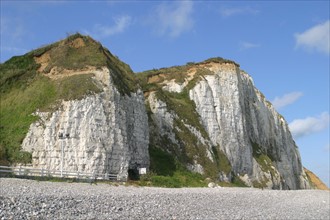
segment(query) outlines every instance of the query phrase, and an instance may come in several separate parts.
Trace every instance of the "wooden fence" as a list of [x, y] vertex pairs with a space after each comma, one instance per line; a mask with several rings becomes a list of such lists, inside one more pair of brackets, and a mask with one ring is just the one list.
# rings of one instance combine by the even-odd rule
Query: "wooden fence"
[[20, 167], [22, 166], [16, 167], [0, 166], [0, 174], [3, 173], [12, 174], [10, 175], [25, 177], [53, 177], [68, 178], [83, 179], [104, 180], [110, 180], [117, 181], [118, 179], [117, 175], [113, 174], [109, 174], [89, 173], [74, 171], [67, 171], [63, 170], [62, 172], [58, 170], [53, 170], [41, 169], [29, 167]]

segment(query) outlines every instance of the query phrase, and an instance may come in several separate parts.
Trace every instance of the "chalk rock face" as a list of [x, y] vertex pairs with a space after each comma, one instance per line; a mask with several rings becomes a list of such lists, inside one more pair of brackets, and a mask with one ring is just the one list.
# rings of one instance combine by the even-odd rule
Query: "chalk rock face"
[[[10, 84], [16, 80], [29, 88], [29, 77], [33, 76], [34, 85], [45, 86], [40, 99], [29, 113], [33, 111], [37, 119], [27, 130], [25, 117], [11, 127], [7, 125], [8, 129], [21, 129], [26, 135], [21, 146], [23, 151], [32, 153], [32, 166], [54, 171], [75, 171], [99, 174], [114, 174], [124, 181], [139, 168], [146, 168], [154, 173], [166, 176], [189, 171], [201, 174], [214, 182], [218, 181], [269, 189], [307, 189], [311, 187], [302, 166], [299, 151], [291, 135], [287, 123], [254, 85], [252, 78], [238, 67], [235, 62], [218, 57], [209, 59], [202, 62], [166, 68], [156, 69], [134, 74], [129, 66], [121, 61], [108, 50], [90, 37], [76, 34], [63, 40], [29, 52], [22, 58], [29, 63], [27, 70], [18, 68], [15, 58], [6, 64], [4, 85], [8, 87], [8, 95], [14, 87]], [[0, 146], [9, 151], [18, 149], [21, 140], [19, 136], [10, 146], [10, 140], [2, 141]], [[22, 154], [22, 162], [30, 160], [30, 154]], [[0, 161], [11, 155], [2, 150]], [[9, 116], [11, 111], [7, 111], [5, 117]], [[7, 127], [1, 125], [2, 131]]]
[[[127, 179], [129, 169], [134, 169], [136, 166], [149, 168], [149, 155], [148, 151], [149, 137], [148, 119], [145, 108], [143, 93], [139, 90], [128, 95], [124, 95], [120, 94], [114, 85], [110, 76], [111, 75], [107, 67], [100, 70], [96, 70], [93, 72], [96, 78], [103, 87], [103, 92], [96, 94], [87, 96], [80, 100], [62, 101], [60, 109], [52, 113], [40, 112], [35, 113], [41, 118], [36, 123], [32, 124], [28, 133], [23, 142], [22, 146], [23, 150], [32, 152], [32, 161], [34, 167], [43, 168], [53, 170], [59, 170], [63, 162], [63, 171], [74, 171], [103, 174], [116, 174], [123, 180]], [[63, 133], [63, 138], [59, 138], [59, 133]], [[63, 159], [62, 156], [62, 147], [63, 149]]]
[[[190, 170], [201, 173], [210, 168], [218, 170], [218, 180], [230, 182], [234, 175], [239, 178], [247, 185], [257, 187], [263, 187], [275, 189], [304, 189], [310, 187], [302, 166], [298, 148], [293, 140], [287, 124], [284, 119], [255, 87], [252, 78], [233, 63], [210, 63], [203, 65], [195, 66], [186, 69], [184, 74], [194, 77], [179, 83], [167, 80], [159, 83], [167, 93], [169, 98], [165, 99], [159, 94], [159, 99], [168, 100], [167, 105], [171, 105], [172, 100], [182, 100], [175, 103], [182, 104], [184, 99], [180, 99], [179, 94], [188, 93], [188, 98], [194, 102], [190, 104], [195, 109], [196, 113], [194, 117], [203, 125], [199, 127], [186, 120], [181, 118], [183, 126], [172, 122], [180, 115], [179, 108], [166, 109], [166, 103], [158, 101], [155, 94], [149, 95], [148, 101], [153, 114], [151, 118], [152, 123], [162, 130], [159, 135], [164, 137], [164, 132], [172, 143], [180, 146], [180, 152], [184, 152], [190, 159], [186, 166]], [[224, 157], [218, 157], [216, 151], [222, 152], [228, 160], [230, 165], [230, 171], [224, 171], [224, 166], [219, 166]], [[197, 145], [181, 138], [180, 133], [184, 128], [190, 133], [190, 138], [198, 141]], [[189, 157], [190, 148], [198, 148], [200, 153]], [[198, 75], [198, 68], [203, 70], [205, 74]], [[202, 135], [204, 129], [207, 135]], [[163, 103], [162, 106], [156, 103]], [[172, 151], [167, 147], [167, 151]]]
[[307, 184], [303, 177], [304, 173], [302, 167], [298, 149], [294, 142], [288, 129], [288, 126], [283, 117], [278, 114], [273, 107], [254, 86], [251, 77], [232, 64], [223, 68], [219, 65], [212, 66], [211, 70], [215, 74], [206, 76], [189, 92], [190, 98], [195, 102], [197, 110], [201, 117], [202, 122], [206, 129], [213, 145], [218, 145], [226, 154], [232, 166], [232, 171], [237, 174], [250, 176], [252, 180], [262, 182], [275, 188], [287, 188], [291, 189], [306, 188]]
[[[52, 102], [48, 112], [36, 111], [35, 115], [40, 118], [31, 125], [22, 145], [22, 150], [32, 152], [32, 166], [52, 170], [75, 171], [102, 174], [116, 174], [121, 179], [126, 180], [131, 169], [147, 168], [160, 175], [172, 175], [178, 170], [184, 171], [189, 170], [203, 175], [215, 181], [230, 182], [255, 187], [275, 189], [302, 189], [311, 188], [302, 166], [298, 149], [292, 137], [287, 124], [284, 119], [255, 87], [252, 78], [234, 62], [220, 58], [212, 58], [199, 63], [187, 63], [187, 65], [156, 69], [134, 74], [128, 65], [122, 62], [99, 43], [89, 37], [76, 34], [62, 41], [31, 52], [27, 56], [33, 56], [35, 71], [47, 78], [56, 90], [56, 101]], [[62, 92], [67, 91], [73, 93], [67, 95]], [[76, 95], [74, 90], [80, 86]], [[85, 86], [83, 78], [87, 79]]]

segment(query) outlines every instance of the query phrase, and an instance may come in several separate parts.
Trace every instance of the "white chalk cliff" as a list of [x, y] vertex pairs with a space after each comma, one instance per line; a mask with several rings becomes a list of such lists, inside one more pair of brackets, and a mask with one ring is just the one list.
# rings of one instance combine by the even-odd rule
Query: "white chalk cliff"
[[[199, 143], [194, 146], [205, 150], [205, 156], [215, 164], [212, 146], [224, 153], [230, 162], [231, 172], [226, 173], [218, 168], [218, 176], [220, 180], [230, 180], [233, 174], [250, 186], [263, 187], [278, 189], [302, 189], [310, 187], [302, 166], [298, 149], [290, 133], [287, 123], [284, 119], [255, 87], [252, 78], [233, 63], [221, 63], [211, 62], [207, 64], [197, 65], [187, 69], [185, 73], [187, 77], [184, 82], [177, 83], [173, 80], [157, 80], [162, 89], [174, 93], [182, 93], [184, 89], [194, 77], [188, 77], [197, 73], [196, 68], [207, 70], [207, 74], [195, 76], [196, 81], [192, 88], [188, 88], [189, 99], [193, 101], [200, 121], [207, 134], [207, 139], [197, 132], [198, 128], [193, 131], [191, 123], [187, 121], [183, 124], [191, 132], [190, 136], [195, 136]], [[147, 98], [152, 114], [151, 120], [159, 130], [158, 135], [164, 136], [179, 148], [184, 148], [190, 143], [184, 143], [185, 140], [176, 139], [178, 130], [172, 120], [178, 117], [175, 109], [168, 109], [166, 103], [156, 97], [157, 92], [151, 92]], [[200, 173], [204, 173], [205, 168], [198, 162], [199, 156], [195, 155], [191, 162], [187, 164], [187, 168]], [[156, 141], [155, 145], [162, 146]], [[150, 79], [155, 78], [155, 73]], [[171, 152], [167, 146], [166, 150]]]
[[[127, 180], [129, 169], [144, 168], [149, 168], [149, 155], [148, 151], [149, 141], [149, 134], [148, 119], [145, 107], [143, 92], [135, 86], [134, 75], [128, 65], [123, 63], [100, 44], [89, 37], [76, 34], [66, 39], [32, 52], [35, 61], [39, 66], [38, 73], [58, 84], [62, 83], [66, 79], [71, 79], [70, 84], [67, 84], [68, 92], [73, 94], [75, 90], [86, 91], [78, 97], [69, 99], [70, 94], [64, 94], [64, 98], [54, 103], [56, 107], [44, 112], [38, 110], [34, 113], [40, 118], [32, 124], [22, 144], [22, 150], [32, 152], [32, 166], [55, 171], [62, 170], [89, 173], [94, 173], [98, 175], [115, 174], [119, 179]], [[96, 87], [92, 93], [86, 90], [86, 81]], [[76, 82], [74, 76], [85, 76], [83, 81]]]
[[[122, 72], [126, 67], [119, 68], [118, 65], [125, 65], [92, 40], [78, 35], [77, 39], [70, 41], [69, 47], [88, 51], [84, 46], [90, 44], [97, 49], [97, 54], [106, 57], [106, 65], [95, 67], [88, 65], [81, 68], [71, 69], [55, 66], [59, 61], [52, 61], [51, 55], [56, 58], [56, 47], [52, 53], [44, 53], [35, 58], [40, 65], [39, 72], [46, 72], [45, 76], [55, 79], [82, 74], [90, 74], [100, 91], [85, 95], [81, 98], [72, 100], [60, 100], [59, 107], [52, 111], [36, 111], [35, 115], [39, 116], [38, 120], [32, 124], [22, 144], [22, 149], [32, 153], [32, 166], [53, 170], [60, 170], [63, 163], [63, 170], [108, 174], [116, 174], [120, 179], [127, 180], [129, 170], [140, 166], [149, 169], [150, 162], [149, 147], [167, 152], [187, 169], [221, 181], [231, 182], [239, 180], [249, 186], [276, 189], [306, 189], [310, 186], [302, 166], [299, 151], [291, 135], [286, 121], [254, 86], [252, 78], [235, 63], [221, 58], [215, 58], [199, 63], [148, 71], [134, 75], [129, 71], [131, 79], [127, 80]], [[129, 83], [133, 84], [136, 89], [130, 89]], [[59, 137], [60, 133], [64, 134], [63, 138]], [[62, 43], [57, 47], [63, 47]]]
[[[111, 79], [109, 70], [106, 67], [101, 70], [94, 70], [93, 73], [99, 82], [103, 84], [103, 92], [88, 96], [84, 99], [78, 100], [63, 101], [59, 110], [51, 113], [41, 112], [36, 113], [40, 118], [37, 122], [32, 124], [28, 133], [22, 144], [22, 148], [27, 151], [32, 152], [33, 166], [53, 170], [60, 170], [61, 162], [61, 151], [63, 146], [64, 151], [63, 158], [63, 170], [68, 171], [74, 171], [103, 174], [117, 174], [120, 179], [127, 179], [128, 169], [133, 168], [136, 164], [140, 167], [149, 167], [149, 160], [148, 147], [149, 137], [148, 124], [144, 101], [143, 93], [139, 90], [135, 93], [128, 95], [122, 95], [118, 92]], [[68, 138], [59, 138], [59, 133], [68, 134]]]

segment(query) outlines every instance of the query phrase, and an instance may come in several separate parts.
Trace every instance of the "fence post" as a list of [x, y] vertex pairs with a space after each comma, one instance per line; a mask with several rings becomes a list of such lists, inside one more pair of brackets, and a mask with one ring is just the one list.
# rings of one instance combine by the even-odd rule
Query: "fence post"
[[41, 177], [43, 177], [44, 171], [43, 167], [41, 170]]
[[21, 176], [21, 166], [19, 166], [19, 171], [18, 175]]
[[77, 179], [79, 179], [79, 170], [77, 173]]

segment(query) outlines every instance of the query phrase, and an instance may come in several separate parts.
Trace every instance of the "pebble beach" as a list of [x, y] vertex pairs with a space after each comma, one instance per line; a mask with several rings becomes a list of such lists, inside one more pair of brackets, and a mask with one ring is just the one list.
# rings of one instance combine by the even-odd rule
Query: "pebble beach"
[[330, 214], [329, 191], [313, 190], [282, 191], [276, 190], [265, 190], [250, 188], [227, 188], [223, 187], [207, 188], [167, 188], [145, 187], [127, 186], [102, 183], [95, 184], [83, 183], [53, 182], [8, 178], [0, 178], [0, 219], [118, 219], [300, 219], [321, 219], [330, 220]]

